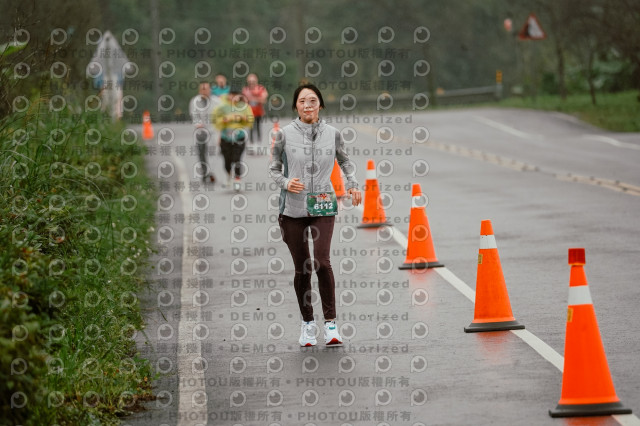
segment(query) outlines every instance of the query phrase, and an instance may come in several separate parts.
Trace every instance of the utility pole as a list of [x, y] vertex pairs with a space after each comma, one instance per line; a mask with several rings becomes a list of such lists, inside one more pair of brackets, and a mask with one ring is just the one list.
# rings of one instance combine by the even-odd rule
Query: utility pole
[[[431, 67], [429, 72], [427, 76], [427, 91], [430, 93], [429, 104], [435, 108], [438, 104], [437, 95], [437, 91], [435, 86], [434, 67]], [[430, 58], [429, 51], [429, 47], [427, 43], [422, 43], [422, 50], [423, 58], [428, 62]]]
[[[305, 51], [305, 44], [304, 11], [303, 12], [304, 5], [301, 0], [291, 0], [294, 3], [296, 30], [295, 44], [296, 56], [298, 51]], [[296, 86], [305, 78], [304, 73], [306, 63], [304, 54], [302, 54], [296, 58], [298, 65]]]
[[161, 95], [160, 81], [159, 74], [160, 58], [161, 52], [159, 46], [159, 21], [158, 0], [150, 0], [151, 23], [152, 39], [153, 46], [151, 50], [152, 52], [153, 69], [152, 73], [155, 98], [154, 100], [156, 105]]

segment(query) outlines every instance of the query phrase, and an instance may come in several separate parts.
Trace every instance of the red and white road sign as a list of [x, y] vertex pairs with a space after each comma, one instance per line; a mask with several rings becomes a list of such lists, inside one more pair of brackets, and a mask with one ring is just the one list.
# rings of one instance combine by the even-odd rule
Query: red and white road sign
[[519, 40], [539, 40], [546, 39], [547, 35], [542, 28], [535, 14], [531, 13], [528, 17], [524, 25], [518, 35]]

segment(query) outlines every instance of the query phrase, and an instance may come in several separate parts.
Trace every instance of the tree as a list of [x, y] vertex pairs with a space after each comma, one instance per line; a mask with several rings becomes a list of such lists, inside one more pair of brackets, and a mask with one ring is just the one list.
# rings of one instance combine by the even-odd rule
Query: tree
[[[640, 0], [614, 0], [610, 1], [602, 1], [601, 4], [603, 8], [602, 14], [603, 36], [617, 51], [635, 65], [636, 89], [640, 90], [640, 31], [637, 30], [640, 28]], [[640, 92], [637, 99], [640, 103]]]
[[558, 85], [558, 91], [562, 100], [566, 100], [567, 95], [567, 91], [565, 79], [565, 59], [567, 47], [570, 43], [572, 33], [570, 28], [566, 23], [572, 20], [573, 13], [580, 8], [577, 0], [556, 1], [550, 0], [537, 0], [536, 2], [547, 19], [549, 23], [549, 33], [550, 37], [553, 42], [556, 58], [556, 73]]
[[[0, 42], [12, 42], [15, 38], [26, 42], [25, 48], [16, 54], [0, 57], [0, 68], [8, 68], [12, 72], [0, 74], [0, 117], [12, 111], [14, 100], [20, 95], [28, 99], [36, 94], [40, 96], [55, 93], [62, 93], [68, 88], [79, 87], [87, 91], [92, 91], [86, 84], [85, 71], [88, 60], [86, 56], [91, 57], [85, 36], [89, 29], [97, 27], [102, 17], [96, 0], [85, 1], [81, 7], [63, 0], [55, 0], [44, 2], [10, 0], [3, 7], [3, 18], [5, 25], [0, 26]], [[57, 64], [55, 73], [51, 68], [56, 62], [64, 65]], [[16, 66], [22, 71], [18, 73], [13, 72]]]

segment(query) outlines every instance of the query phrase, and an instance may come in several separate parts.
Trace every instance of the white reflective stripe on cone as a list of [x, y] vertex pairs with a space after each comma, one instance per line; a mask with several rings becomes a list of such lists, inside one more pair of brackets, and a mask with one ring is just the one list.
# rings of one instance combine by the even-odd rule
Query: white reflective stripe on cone
[[593, 304], [588, 285], [583, 285], [581, 286], [577, 286], [569, 287], [569, 293], [568, 306]]
[[374, 169], [369, 170], [369, 168], [366, 172], [366, 179], [368, 180], [372, 179], [376, 179], [377, 178], [376, 174], [376, 170]]
[[412, 196], [411, 207], [412, 208], [425, 208], [427, 203], [426, 195], [421, 194], [419, 195]]
[[496, 241], [494, 235], [481, 235], [480, 238], [480, 249], [497, 249]]

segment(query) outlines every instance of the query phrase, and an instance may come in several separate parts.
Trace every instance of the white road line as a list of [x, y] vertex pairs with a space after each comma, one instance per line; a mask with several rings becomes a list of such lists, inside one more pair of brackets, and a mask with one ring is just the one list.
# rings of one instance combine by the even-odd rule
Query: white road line
[[489, 126], [521, 138], [530, 139], [535, 136], [518, 130], [514, 128], [498, 122], [489, 119], [481, 116], [474, 115], [473, 118], [477, 121], [481, 122]]
[[406, 249], [408, 242], [408, 240], [406, 236], [395, 227], [394, 228], [393, 226], [389, 228], [392, 230], [393, 234], [392, 234], [395, 241], [402, 247]]
[[[194, 305], [194, 295], [197, 289], [187, 286], [187, 279], [192, 273], [191, 265], [187, 262], [188, 257], [186, 249], [190, 244], [189, 238], [193, 231], [186, 220], [183, 226], [183, 246], [185, 250], [182, 256], [182, 277], [180, 293], [180, 314], [178, 326], [178, 348], [186, 348], [188, 343], [196, 346], [197, 350], [195, 354], [190, 353], [189, 356], [178, 353], [177, 357], [179, 401], [178, 410], [179, 415], [178, 426], [191, 426], [195, 422], [187, 420], [191, 416], [196, 419], [208, 419], [208, 407], [204, 373], [205, 369], [193, 368], [195, 359], [202, 357], [202, 341], [193, 339], [193, 329], [202, 317], [200, 313], [201, 309], [198, 303]], [[183, 181], [188, 182], [189, 176], [182, 160], [178, 157], [174, 157], [178, 174]], [[185, 212], [192, 207], [187, 196], [187, 191], [181, 191], [180, 196], [182, 207], [182, 211]], [[193, 317], [186, 314], [193, 312]], [[191, 317], [196, 320], [186, 320]]]
[[613, 415], [612, 417], [620, 424], [624, 426], [640, 426], [640, 420], [636, 415], [630, 414], [626, 414], [628, 415]]
[[624, 142], [619, 141], [616, 139], [607, 136], [586, 134], [582, 137], [592, 140], [601, 142], [606, 143], [613, 146], [621, 148], [625, 148], [637, 150], [640, 150], [640, 145]]
[[544, 358], [557, 368], [561, 372], [563, 372], [564, 364], [564, 357], [557, 352], [547, 344], [528, 330], [525, 329], [521, 330], [511, 330], [512, 333], [519, 337], [530, 346]]
[[[525, 329], [521, 330], [511, 330], [511, 332], [527, 344], [546, 360], [562, 372], [564, 367], [564, 357], [542, 340], [528, 330]], [[446, 267], [432, 268], [446, 281], [473, 303], [475, 303], [475, 291]], [[630, 415], [613, 415], [612, 417], [620, 424], [624, 426], [640, 426], [640, 419], [631, 413]], [[402, 248], [407, 249], [408, 239], [397, 227], [391, 226], [393, 238]], [[361, 204], [360, 206], [354, 208], [363, 213], [363, 208]]]
[[444, 267], [434, 268], [437, 273], [468, 299], [473, 303], [475, 303], [475, 291], [469, 287], [466, 283], [453, 274], [448, 268]]

